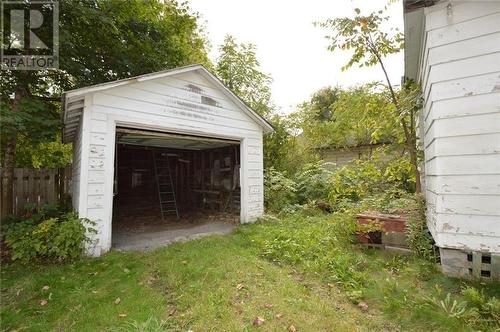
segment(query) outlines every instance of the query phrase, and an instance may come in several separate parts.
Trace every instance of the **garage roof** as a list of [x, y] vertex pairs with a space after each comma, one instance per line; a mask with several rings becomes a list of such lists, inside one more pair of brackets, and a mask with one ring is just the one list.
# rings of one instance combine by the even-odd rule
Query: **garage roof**
[[63, 93], [63, 113], [62, 115], [64, 127], [63, 132], [63, 142], [71, 142], [78, 127], [79, 120], [83, 110], [83, 96], [89, 93], [101, 91], [138, 82], [142, 82], [164, 77], [173, 76], [177, 74], [195, 71], [211, 82], [216, 86], [233, 102], [254, 121], [263, 128], [264, 132], [268, 133], [275, 130], [270, 123], [254, 111], [243, 101], [235, 94], [223, 84], [220, 80], [201, 64], [191, 65], [142, 75], [120, 80], [98, 84], [73, 90], [67, 91]]

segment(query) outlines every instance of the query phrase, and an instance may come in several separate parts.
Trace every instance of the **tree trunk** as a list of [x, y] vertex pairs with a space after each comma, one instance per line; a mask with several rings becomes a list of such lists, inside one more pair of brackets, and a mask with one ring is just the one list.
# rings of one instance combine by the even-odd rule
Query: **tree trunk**
[[[15, 156], [17, 140], [17, 134], [14, 130], [10, 136], [6, 139], [3, 162], [2, 179], [1, 211], [0, 216], [3, 218], [13, 213], [13, 188], [14, 178]], [[15, 95], [12, 107], [14, 112], [20, 112], [20, 100], [26, 95], [26, 91], [22, 87], [18, 87], [15, 92]]]
[[422, 191], [420, 175], [420, 172], [418, 168], [418, 161], [416, 148], [413, 144], [410, 149], [410, 147], [409, 146], [410, 159], [413, 169], [415, 175], [416, 187], [415, 189], [417, 194], [421, 193]]
[[5, 144], [4, 163], [2, 173], [2, 199], [1, 218], [4, 218], [9, 215], [13, 213], [13, 191], [14, 169], [15, 145], [16, 145], [17, 135], [13, 134], [7, 140]]
[[[420, 172], [418, 168], [418, 162], [416, 140], [416, 134], [413, 130], [409, 130], [408, 126], [404, 118], [401, 118], [401, 124], [404, 132], [406, 144], [410, 155], [410, 161], [413, 167], [415, 177], [416, 185], [416, 192], [417, 194], [421, 193], [422, 187], [421, 189]], [[402, 114], [396, 95], [394, 91], [386, 69], [382, 60], [375, 48], [371, 47], [370, 48], [376, 57], [385, 76], [389, 89], [393, 103], [397, 110], [399, 114]], [[413, 124], [411, 124], [411, 125], [413, 129]]]

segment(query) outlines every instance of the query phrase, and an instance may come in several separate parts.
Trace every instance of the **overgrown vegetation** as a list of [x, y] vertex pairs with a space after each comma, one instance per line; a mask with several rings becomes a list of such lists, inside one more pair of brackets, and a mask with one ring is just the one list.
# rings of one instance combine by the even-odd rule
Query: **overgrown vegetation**
[[95, 223], [86, 219], [80, 219], [76, 213], [72, 212], [63, 212], [57, 207], [47, 205], [36, 211], [30, 210], [24, 218], [11, 217], [2, 221], [1, 229], [2, 235], [9, 250], [10, 258], [15, 261], [20, 261], [24, 263], [39, 261], [46, 262], [60, 262], [79, 258], [84, 253], [85, 245], [92, 245], [91, 236], [95, 231], [93, 227]]
[[243, 330], [255, 329], [254, 322], [258, 316], [264, 320], [260, 326], [261, 330], [287, 330], [293, 325], [297, 331], [330, 330], [334, 325], [337, 331], [367, 330], [372, 331], [430, 331], [495, 331], [500, 323], [498, 303], [500, 285], [467, 282], [445, 277], [435, 269], [435, 265], [415, 256], [389, 256], [380, 251], [364, 250], [354, 244], [352, 212], [325, 213], [305, 205], [300, 211], [279, 218], [268, 217], [252, 225], [241, 226], [233, 235], [210, 238], [173, 245], [147, 253], [126, 253], [114, 252], [97, 259], [86, 259], [62, 265], [37, 266], [13, 264], [2, 268], [1, 316], [3, 329], [60, 330], [160, 331]]
[[429, 261], [435, 261], [437, 257], [434, 246], [434, 241], [427, 227], [425, 212], [425, 202], [424, 197], [420, 195], [416, 195], [415, 200], [408, 208], [408, 221], [406, 231], [407, 241], [408, 245], [413, 252], [415, 254]]
[[407, 207], [409, 202], [413, 202], [414, 185], [415, 181], [407, 158], [399, 156], [395, 158], [381, 150], [368, 159], [355, 160], [342, 167], [332, 167], [325, 162], [306, 163], [299, 172], [291, 176], [286, 172], [280, 172], [274, 169], [267, 169], [265, 175], [265, 201], [270, 211], [278, 212], [298, 204], [316, 203], [331, 211], [349, 209], [373, 209], [382, 212], [398, 212]]
[[421, 189], [418, 165], [418, 150], [416, 128], [416, 118], [421, 107], [422, 99], [420, 87], [409, 80], [405, 81], [400, 89], [396, 90], [389, 77], [388, 70], [385, 65], [385, 57], [399, 52], [404, 48], [404, 35], [396, 28], [388, 28], [384, 26], [384, 22], [388, 21], [389, 17], [384, 15], [383, 9], [364, 16], [359, 8], [354, 8], [355, 17], [339, 17], [327, 20], [317, 25], [330, 31], [326, 37], [330, 43], [327, 50], [334, 51], [350, 51], [350, 59], [342, 69], [346, 70], [355, 65], [359, 67], [379, 65], [384, 75], [388, 100], [392, 105], [393, 112], [392, 117], [397, 120], [404, 135], [404, 141], [416, 179], [416, 192], [420, 193]]
[[[23, 219], [2, 220], [2, 234], [14, 260], [39, 264], [12, 264], [2, 266], [1, 315], [3, 330], [95, 330], [128, 331], [245, 330], [261, 325], [266, 330], [335, 330], [497, 331], [500, 324], [500, 285], [461, 281], [445, 277], [436, 269], [432, 238], [427, 231], [423, 198], [415, 193], [418, 188], [415, 118], [420, 98], [418, 88], [408, 83], [399, 92], [376, 83], [350, 88], [326, 88], [319, 91], [295, 113], [285, 117], [278, 114], [271, 100], [270, 77], [261, 71], [254, 45], [239, 42], [229, 35], [219, 49], [220, 55], [213, 67], [222, 81], [275, 127], [275, 132], [264, 138], [265, 202], [269, 215], [253, 225], [242, 226], [232, 235], [173, 245], [150, 253], [111, 253], [97, 259], [79, 259], [85, 246], [89, 244], [93, 223], [74, 214], [47, 207], [27, 214]], [[11, 169], [16, 162], [37, 167], [65, 163], [70, 159], [69, 147], [49, 143], [57, 131], [57, 106], [47, 91], [58, 93], [63, 89], [125, 77], [196, 61], [212, 66], [207, 59], [204, 38], [198, 27], [196, 15], [190, 15], [187, 5], [168, 1], [95, 1], [70, 7], [75, 1], [64, 1], [62, 15], [62, 50], [79, 60], [60, 64], [67, 74], [46, 80], [35, 73], [0, 81], [7, 94], [15, 93], [16, 99], [2, 98], [2, 140], [8, 143], [4, 149], [4, 165]], [[364, 17], [357, 9], [355, 17], [327, 21], [322, 25], [334, 31], [331, 49], [350, 49], [355, 51], [347, 66], [383, 64], [382, 56], [400, 51], [402, 39], [399, 33], [390, 36], [377, 30], [384, 19], [379, 12]], [[363, 249], [356, 244], [355, 234], [382, 229], [379, 223], [357, 226], [353, 217], [360, 211], [408, 214], [408, 242], [415, 256], [391, 256], [383, 252]], [[322, 162], [317, 150], [327, 147], [339, 148], [384, 143], [374, 154], [341, 167]], [[111, 26], [115, 33], [96, 40], [94, 36]], [[122, 36], [138, 47], [131, 48], [119, 44]], [[147, 63], [143, 63], [139, 48], [152, 55]], [[138, 17], [144, 29], [130, 29]], [[172, 24], [179, 35], [168, 35]]]

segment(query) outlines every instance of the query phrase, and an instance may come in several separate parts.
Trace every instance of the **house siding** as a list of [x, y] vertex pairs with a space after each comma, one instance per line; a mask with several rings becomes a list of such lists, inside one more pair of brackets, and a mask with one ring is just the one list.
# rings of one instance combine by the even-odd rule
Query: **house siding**
[[[93, 251], [93, 255], [99, 255], [111, 247], [111, 229], [116, 127], [120, 126], [202, 136], [233, 139], [241, 142], [241, 223], [250, 222], [263, 214], [263, 128], [246, 114], [212, 83], [198, 73], [187, 72], [166, 77], [115, 87], [102, 91], [90, 93], [86, 96], [86, 107], [85, 114], [88, 118], [88, 144], [81, 148], [87, 150], [87, 180], [85, 181], [86, 199], [83, 216], [97, 222], [98, 242]], [[80, 196], [84, 190], [80, 187]]]
[[452, 1], [440, 3], [425, 9], [425, 25], [419, 75], [425, 100], [424, 108], [421, 115], [421, 135], [425, 158], [423, 165], [429, 227], [438, 247], [500, 253], [500, 2], [472, 2]]

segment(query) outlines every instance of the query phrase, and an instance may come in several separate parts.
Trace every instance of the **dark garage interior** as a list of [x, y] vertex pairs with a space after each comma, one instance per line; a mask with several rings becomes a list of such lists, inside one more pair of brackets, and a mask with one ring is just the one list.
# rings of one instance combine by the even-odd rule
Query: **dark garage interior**
[[169, 241], [174, 242], [176, 235], [183, 236], [194, 235], [198, 232], [225, 230], [240, 222], [240, 147], [237, 141], [163, 133], [123, 128], [117, 128], [113, 209], [113, 244], [117, 249], [151, 248]]

